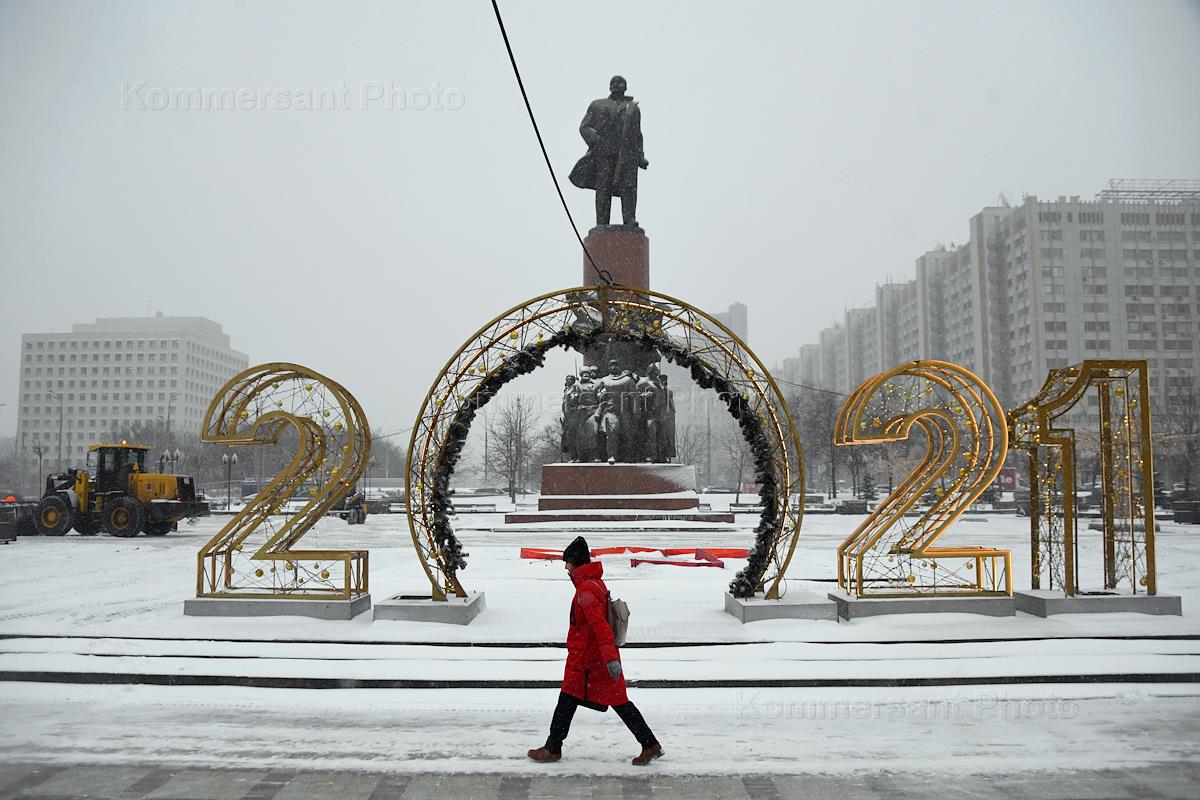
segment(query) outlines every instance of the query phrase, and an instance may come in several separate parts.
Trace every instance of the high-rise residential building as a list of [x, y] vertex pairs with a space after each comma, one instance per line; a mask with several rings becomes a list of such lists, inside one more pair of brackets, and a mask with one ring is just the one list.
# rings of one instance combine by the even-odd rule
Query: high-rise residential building
[[953, 361], [979, 374], [1008, 406], [1034, 396], [1050, 369], [1092, 358], [1147, 359], [1153, 398], [1200, 386], [1200, 181], [1114, 181], [1092, 201], [1063, 197], [1051, 202], [1028, 196], [1019, 207], [987, 207], [970, 218], [968, 243], [934, 250], [917, 258], [914, 281], [877, 287], [875, 306], [850, 311], [819, 334], [819, 344], [805, 346], [797, 363], [804, 383], [843, 392], [852, 391], [862, 379], [913, 358], [935, 358]]
[[917, 358], [921, 348], [920, 341], [921, 330], [917, 289], [916, 279], [901, 283], [889, 283], [876, 287], [876, 305], [878, 320], [878, 360], [873, 371], [868, 370], [868, 374], [876, 374], [892, 365]]
[[748, 307], [744, 304], [737, 301], [728, 306], [727, 311], [714, 313], [713, 317], [726, 326], [744, 342], [748, 342]]
[[1040, 387], [1048, 370], [1089, 358], [1122, 357], [1148, 360], [1152, 398], [1166, 396], [1173, 388], [1195, 388], [1200, 370], [1200, 348], [1197, 341], [1200, 301], [1200, 183], [1191, 198], [1162, 197], [1144, 184], [1144, 191], [1117, 187], [1101, 194], [1097, 202], [1083, 202], [1076, 198], [1047, 202], [1031, 198], [1008, 215], [993, 244], [997, 286], [1003, 287], [996, 306], [996, 327], [1006, 332], [1006, 340], [994, 349], [999, 368], [992, 377], [1012, 402], [1032, 396]]
[[81, 462], [89, 445], [107, 440], [113, 431], [129, 425], [161, 422], [167, 428], [199, 432], [208, 403], [228, 379], [248, 366], [248, 356], [231, 348], [229, 337], [216, 322], [200, 317], [166, 317], [161, 314], [149, 318], [99, 318], [94, 323], [76, 324], [69, 333], [31, 333], [22, 335], [20, 365], [17, 443], [25, 458], [41, 447], [45, 462], [56, 464], [61, 456], [63, 468]]

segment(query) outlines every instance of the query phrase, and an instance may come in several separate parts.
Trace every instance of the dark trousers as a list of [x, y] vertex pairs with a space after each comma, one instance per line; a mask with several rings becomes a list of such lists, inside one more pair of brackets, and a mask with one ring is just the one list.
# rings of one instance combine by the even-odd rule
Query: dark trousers
[[[560, 691], [558, 702], [552, 717], [550, 732], [545, 745], [546, 749], [556, 754], [561, 753], [563, 741], [567, 738], [572, 720], [576, 710], [581, 704], [580, 700]], [[636, 706], [631, 701], [622, 705], [612, 706], [615, 711], [644, 749], [659, 744]]]

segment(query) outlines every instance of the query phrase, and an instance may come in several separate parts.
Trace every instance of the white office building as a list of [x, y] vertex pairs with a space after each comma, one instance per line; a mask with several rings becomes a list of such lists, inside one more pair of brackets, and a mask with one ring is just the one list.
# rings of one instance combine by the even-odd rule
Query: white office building
[[108, 440], [112, 432], [129, 425], [159, 423], [174, 430], [198, 433], [209, 402], [228, 379], [248, 366], [248, 356], [231, 348], [229, 338], [219, 324], [203, 317], [166, 317], [160, 314], [150, 318], [100, 318], [92, 323], [74, 325], [70, 333], [31, 333], [22, 335], [20, 364], [17, 442], [23, 456], [28, 457], [40, 451], [48, 472], [61, 456], [63, 467], [81, 463], [89, 445]]

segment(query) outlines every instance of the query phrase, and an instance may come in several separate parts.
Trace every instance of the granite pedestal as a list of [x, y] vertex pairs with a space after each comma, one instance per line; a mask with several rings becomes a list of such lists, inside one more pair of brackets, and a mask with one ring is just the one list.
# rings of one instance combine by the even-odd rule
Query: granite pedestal
[[669, 463], [595, 463], [558, 463], [543, 465], [541, 490], [537, 512], [514, 512], [505, 515], [506, 524], [550, 522], [680, 521], [733, 523], [731, 513], [701, 511], [696, 486], [696, 470], [695, 466]]

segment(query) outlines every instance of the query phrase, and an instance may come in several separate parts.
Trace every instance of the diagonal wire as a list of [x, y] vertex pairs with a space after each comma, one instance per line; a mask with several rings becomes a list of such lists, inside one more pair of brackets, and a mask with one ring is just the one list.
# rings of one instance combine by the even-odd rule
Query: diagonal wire
[[811, 386], [786, 380], [776, 377], [775, 380], [778, 383], [787, 385], [811, 391], [829, 394], [841, 397], [848, 397], [846, 393]]
[[496, 0], [492, 0], [492, 4], [502, 37], [531, 123], [538, 141], [544, 160], [572, 229], [588, 261], [599, 278], [610, 287], [614, 285], [611, 274], [606, 270], [599, 268], [585, 245], [572, 216], [553, 168], [519, 71], [506, 29]]

